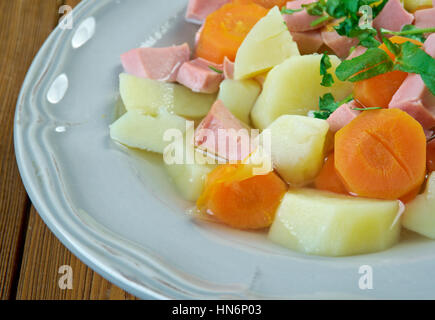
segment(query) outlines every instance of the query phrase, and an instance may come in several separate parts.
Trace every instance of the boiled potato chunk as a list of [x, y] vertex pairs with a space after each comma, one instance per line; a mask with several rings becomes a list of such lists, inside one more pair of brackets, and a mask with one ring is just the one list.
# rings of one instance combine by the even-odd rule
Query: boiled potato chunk
[[128, 74], [122, 73], [120, 76], [120, 95], [127, 110], [139, 110], [147, 114], [156, 115], [161, 108], [165, 108], [169, 111], [176, 113], [177, 115], [193, 119], [199, 119], [204, 117], [208, 112], [216, 99], [216, 94], [210, 94], [194, 93], [189, 89], [179, 84], [167, 83], [133, 76]]
[[[283, 115], [277, 119], [266, 129], [271, 138], [270, 145], [272, 162], [274, 167], [283, 179], [287, 181], [290, 185], [299, 186], [309, 183], [316, 177], [322, 165], [324, 158], [324, 149], [325, 141], [329, 128], [327, 121], [304, 116], [290, 115]], [[262, 135], [266, 134], [263, 131]]]
[[341, 82], [335, 76], [335, 68], [340, 64], [340, 60], [335, 56], [330, 56], [332, 67], [330, 70], [334, 77], [335, 83], [330, 87], [321, 86], [320, 66], [320, 62], [322, 55], [314, 54], [313, 55], [293, 56], [271, 70], [268, 75], [264, 84], [263, 89], [252, 111], [251, 116], [253, 124], [256, 128], [263, 129], [280, 116], [284, 114], [307, 115], [308, 111], [313, 110], [317, 110], [320, 97], [327, 93], [332, 93], [336, 100], [342, 100], [352, 92], [353, 84], [349, 82]]
[[277, 6], [269, 11], [268, 15], [261, 19], [251, 30], [248, 34], [238, 50], [235, 61], [234, 72], [234, 76], [236, 80], [251, 78], [256, 76], [269, 70], [273, 67], [279, 64], [288, 58], [295, 55], [300, 56], [296, 42], [294, 42], [290, 33]]
[[397, 218], [399, 210], [399, 202], [358, 198], [310, 189], [290, 190], [284, 197], [277, 211], [276, 216], [269, 233], [269, 238], [273, 241], [288, 248], [309, 254], [328, 256], [343, 256], [369, 253], [384, 250], [391, 247], [399, 240], [401, 225]]
[[250, 122], [250, 113], [261, 90], [261, 86], [257, 81], [251, 80], [234, 80], [226, 79], [221, 83], [218, 97], [231, 112], [235, 116], [240, 120], [247, 124], [251, 123]]
[[165, 164], [166, 169], [169, 175], [172, 179], [177, 189], [183, 197], [185, 199], [192, 202], [197, 200], [202, 193], [205, 185], [205, 180], [207, 176], [217, 165], [203, 164], [196, 164]]
[[435, 172], [432, 172], [428, 179], [426, 189], [424, 193], [416, 197], [413, 201], [406, 205], [405, 212], [402, 221], [402, 225], [407, 229], [411, 230], [429, 238], [435, 239]]
[[405, 9], [412, 13], [419, 9], [429, 8], [432, 7], [432, 0], [405, 0], [403, 1]]
[[163, 153], [165, 149], [172, 141], [164, 141], [164, 135], [167, 130], [172, 129], [178, 130], [180, 135], [184, 135], [186, 128], [186, 120], [174, 114], [171, 114], [164, 110], [161, 110], [157, 116], [149, 115], [137, 110], [130, 110], [122, 116], [110, 126], [110, 135], [113, 140], [132, 148], [136, 148], [159, 153]]

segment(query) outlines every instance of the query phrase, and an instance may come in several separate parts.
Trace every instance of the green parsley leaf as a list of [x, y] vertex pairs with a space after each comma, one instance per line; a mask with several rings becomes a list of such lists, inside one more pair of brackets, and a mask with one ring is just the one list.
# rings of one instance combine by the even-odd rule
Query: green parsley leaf
[[223, 74], [223, 71], [215, 68], [213, 66], [209, 66], [210, 69], [215, 72], [221, 74]]
[[393, 31], [381, 28], [381, 34], [388, 34], [400, 36], [404, 36], [406, 37], [415, 39], [421, 41], [419, 42], [424, 42], [425, 40], [424, 34], [429, 33], [434, 33], [435, 31], [435, 27], [429, 28], [418, 28], [413, 25], [405, 25], [402, 29], [401, 31]]
[[337, 67], [336, 72], [337, 77], [342, 81], [349, 81], [354, 82], [364, 80], [375, 76], [381, 74], [391, 71], [393, 68], [393, 62], [387, 53], [381, 49], [377, 48], [369, 48], [365, 53], [361, 55], [350, 60], [345, 60]]
[[425, 84], [434, 96], [435, 94], [435, 59], [429, 55], [417, 45], [414, 44], [408, 41], [400, 45], [401, 50], [399, 55], [397, 55], [395, 60], [396, 64], [393, 70], [398, 70], [410, 73], [420, 74]]
[[310, 23], [310, 26], [314, 27], [325, 22], [325, 21], [332, 20], [333, 18], [327, 15], [325, 15], [315, 20]]
[[400, 54], [401, 50], [400, 46], [397, 44], [395, 44], [388, 39], [389, 38], [383, 37], [382, 38], [383, 42], [386, 46], [388, 50], [396, 56]]
[[319, 98], [319, 110], [313, 112], [314, 117], [320, 119], [328, 119], [331, 114], [339, 107], [344, 104], [349, 102], [349, 101], [353, 100], [353, 95], [350, 95], [341, 101], [337, 102], [336, 103], [334, 96], [330, 93], [328, 93], [323, 96]]
[[[325, 0], [319, 0], [319, 1], [308, 4], [303, 4], [302, 7], [303, 8], [307, 11], [308, 14], [315, 16], [322, 16], [325, 10], [327, 3], [327, 1]], [[329, 3], [330, 0], [328, 0]]]
[[[417, 40], [423, 43], [424, 43], [426, 39], [423, 32], [418, 34], [408, 34], [407, 37], [413, 39]], [[404, 33], [407, 31], [414, 30], [421, 30], [414, 25], [406, 25], [402, 28], [401, 32]]]
[[358, 27], [356, 27], [350, 31], [348, 36], [352, 38], [358, 38], [360, 42], [359, 41], [359, 45], [361, 45], [367, 48], [371, 48], [378, 47], [381, 43], [374, 37], [376, 37], [378, 33], [376, 29], [372, 28], [361, 29], [358, 25]]
[[321, 58], [320, 65], [320, 75], [323, 75], [321, 85], [327, 87], [331, 87], [334, 82], [333, 76], [328, 71], [332, 66], [329, 55], [328, 56], [325, 52]]
[[[347, 5], [346, 5], [348, 1], [344, 0], [328, 0], [327, 3], [326, 8], [326, 12], [331, 16], [335, 18], [341, 18], [346, 16], [348, 10]], [[358, 6], [358, 1], [352, 1], [357, 4]]]
[[299, 9], [289, 9], [285, 6], [284, 5], [281, 9], [281, 13], [283, 14], [287, 14], [290, 15], [304, 10], [303, 8]]

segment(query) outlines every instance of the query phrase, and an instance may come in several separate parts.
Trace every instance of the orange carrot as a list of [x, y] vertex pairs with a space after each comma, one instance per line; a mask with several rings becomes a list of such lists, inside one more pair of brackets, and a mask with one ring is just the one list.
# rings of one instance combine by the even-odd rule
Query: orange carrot
[[398, 199], [420, 187], [424, 180], [426, 171], [426, 138], [422, 127], [417, 121], [405, 112], [398, 109], [383, 109], [363, 112], [349, 124], [336, 133], [335, 142], [335, 167], [345, 186], [348, 191], [359, 196], [383, 199]]
[[287, 188], [286, 184], [273, 172], [266, 175], [246, 176], [247, 169], [243, 165], [222, 165], [217, 168], [208, 175], [205, 190], [197, 202], [197, 206], [200, 210], [212, 213], [214, 217], [226, 224], [235, 228], [242, 229], [262, 229], [270, 226], [272, 222], [277, 208]]
[[314, 184], [316, 189], [328, 191], [341, 194], [349, 194], [340, 178], [337, 174], [335, 167], [335, 162], [334, 155], [332, 152], [328, 157], [318, 176], [317, 176]]
[[268, 10], [254, 3], [248, 4], [228, 3], [207, 17], [196, 48], [196, 56], [218, 64], [222, 64], [226, 55], [231, 61], [235, 61], [236, 54], [239, 47], [253, 26], [268, 13]]
[[[414, 39], [413, 39], [401, 36], [394, 36], [388, 39], [395, 44], [401, 44], [409, 41], [410, 42], [417, 45], [421, 46], [424, 44], [419, 41]], [[381, 49], [385, 51], [391, 58], [391, 59], [395, 60], [395, 57], [393, 53], [389, 51], [384, 43], [383, 43], [378, 47]]]
[[[367, 107], [378, 107], [387, 108], [394, 94], [399, 88], [408, 75], [406, 72], [398, 71], [392, 71], [387, 73], [376, 76], [372, 78], [357, 82], [354, 87], [354, 98], [364, 106]], [[422, 46], [422, 43], [416, 40], [398, 36], [394, 36], [389, 39], [394, 43], [399, 44], [408, 41]], [[381, 44], [379, 48], [383, 50], [394, 60], [395, 56], [388, 50], [385, 44]]]
[[281, 8], [289, 1], [287, 0], [233, 0], [234, 3], [238, 3], [245, 4], [255, 3], [269, 9], [274, 7], [275, 6], [279, 6], [277, 7]]
[[420, 193], [421, 187], [420, 185], [419, 187], [413, 190], [409, 193], [404, 196], [398, 199], [400, 200], [405, 204], [409, 203], [410, 202], [415, 199], [418, 194]]
[[360, 81], [355, 83], [353, 94], [354, 94], [354, 99], [360, 103], [365, 107], [376, 107], [387, 108], [393, 96], [406, 78], [408, 74], [401, 71], [393, 71], [376, 76], [372, 78]]

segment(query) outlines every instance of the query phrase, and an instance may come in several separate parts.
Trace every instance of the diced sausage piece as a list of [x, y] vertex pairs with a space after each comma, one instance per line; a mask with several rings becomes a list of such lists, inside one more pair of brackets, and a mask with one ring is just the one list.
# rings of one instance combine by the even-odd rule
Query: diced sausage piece
[[202, 25], [198, 30], [195, 35], [195, 48], [196, 48], [200, 39], [201, 34], [204, 28], [204, 25]]
[[347, 60], [350, 60], [359, 56], [363, 54], [367, 51], [367, 48], [362, 46], [357, 46], [350, 54], [347, 58]]
[[353, 108], [362, 108], [359, 104], [353, 100], [351, 102], [342, 105], [333, 112], [327, 120], [330, 127], [330, 131], [336, 132], [351, 122], [355, 118], [361, 113], [357, 110], [353, 110]]
[[435, 27], [435, 8], [429, 8], [431, 9], [418, 10], [414, 13], [415, 19], [414, 23], [417, 28], [428, 28]]
[[[287, 25], [289, 30], [293, 32], [299, 32], [318, 29], [324, 26], [327, 23], [322, 23], [313, 27], [311, 23], [320, 17], [316, 16], [309, 15], [305, 9], [304, 10], [290, 14], [284, 14], [283, 17]], [[302, 9], [302, 5], [312, 3], [317, 0], [295, 0], [293, 1], [287, 2], [287, 8], [294, 10]]]
[[221, 100], [217, 100], [213, 105], [207, 116], [203, 120], [195, 131], [195, 146], [207, 151], [220, 157], [220, 158], [232, 161], [240, 161], [245, 159], [250, 153], [250, 144], [249, 133], [245, 125], [244, 125], [226, 108]]
[[177, 82], [189, 88], [194, 92], [207, 93], [211, 94], [217, 92], [220, 84], [223, 80], [223, 74], [217, 72], [212, 69], [213, 68], [219, 71], [222, 71], [222, 65], [218, 65], [201, 58], [196, 58], [196, 59], [186, 62], [180, 67], [177, 77]]
[[175, 82], [176, 80], [178, 71], [182, 64], [190, 60], [190, 49], [187, 43], [178, 46], [174, 46], [162, 48], [139, 48], [131, 50], [121, 55], [121, 62], [126, 72], [135, 76], [139, 77], [168, 82]]
[[[427, 131], [435, 127], [435, 97], [429, 90], [424, 83], [420, 75], [410, 73], [393, 97], [389, 105], [389, 108], [399, 108], [412, 116], [422, 125], [424, 130]], [[435, 34], [431, 34], [424, 43], [424, 48], [425, 52], [435, 58]]]
[[297, 43], [299, 51], [302, 55], [315, 53], [319, 50], [323, 43], [320, 31], [318, 30], [310, 30], [312, 31], [298, 32], [291, 32], [293, 40]]
[[202, 24], [205, 20], [207, 16], [217, 10], [225, 4], [230, 2], [232, 0], [189, 0], [187, 9], [186, 16], [187, 21], [198, 24]]
[[435, 58], [435, 33], [431, 33], [433, 34], [430, 34], [424, 43], [424, 49], [426, 53]]
[[350, 49], [358, 44], [359, 40], [356, 38], [351, 38], [344, 36], [339, 35], [335, 30], [330, 31], [328, 28], [324, 28], [321, 33], [322, 41], [323, 39], [324, 44], [334, 51], [334, 52], [338, 57], [343, 59], [349, 56]]
[[383, 9], [373, 21], [373, 26], [377, 29], [384, 28], [393, 31], [401, 31], [404, 25], [411, 24], [414, 20], [414, 16], [410, 13], [406, 11], [399, 0], [389, 0]]
[[226, 57], [225, 56], [223, 66], [223, 70], [224, 78], [227, 79], [234, 79], [234, 62], [233, 62]]
[[428, 130], [435, 126], [435, 118], [434, 114], [435, 110], [435, 101], [434, 97], [426, 87], [420, 75], [416, 74], [409, 74], [408, 76], [393, 97], [389, 105], [389, 108], [398, 108], [408, 113], [413, 117], [422, 125], [423, 129]]

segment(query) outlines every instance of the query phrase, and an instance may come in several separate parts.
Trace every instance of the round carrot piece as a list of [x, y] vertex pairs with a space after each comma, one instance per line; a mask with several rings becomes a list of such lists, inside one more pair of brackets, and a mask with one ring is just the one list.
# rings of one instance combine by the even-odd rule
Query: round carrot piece
[[333, 153], [328, 156], [328, 157], [318, 176], [316, 178], [314, 184], [316, 189], [342, 194], [349, 194], [340, 178], [337, 173], [335, 167], [335, 158]]
[[268, 13], [268, 10], [254, 3], [250, 4], [228, 3], [207, 17], [196, 48], [196, 56], [218, 64], [222, 64], [226, 55], [229, 60], [234, 61], [238, 49], [249, 32], [256, 23]]
[[382, 109], [363, 112], [349, 124], [336, 133], [335, 142], [335, 167], [347, 190], [353, 194], [365, 197], [384, 199], [398, 199], [420, 187], [424, 180], [426, 171], [426, 138], [422, 127], [416, 120], [400, 109]]
[[[366, 107], [376, 107], [387, 108], [393, 96], [407, 77], [408, 73], [400, 71], [394, 71], [376, 76], [372, 78], [356, 82], [354, 88], [354, 99]], [[422, 43], [416, 40], [398, 36], [394, 36], [389, 39], [394, 43], [399, 44], [409, 41], [418, 45], [422, 45]], [[383, 43], [379, 48], [384, 50], [394, 61], [395, 57]]]
[[354, 99], [365, 107], [376, 107], [387, 108], [392, 99], [393, 96], [406, 78], [408, 74], [401, 71], [394, 71], [383, 74], [381, 74], [372, 78], [356, 82], [354, 88]]
[[272, 224], [275, 213], [283, 196], [287, 190], [286, 184], [273, 172], [266, 175], [260, 175], [247, 177], [244, 173], [240, 174], [240, 171], [245, 171], [242, 165], [222, 165], [209, 174], [207, 178], [205, 190], [198, 200], [197, 205], [200, 210], [210, 213], [220, 221], [232, 227], [240, 229], [260, 229], [268, 227]]

